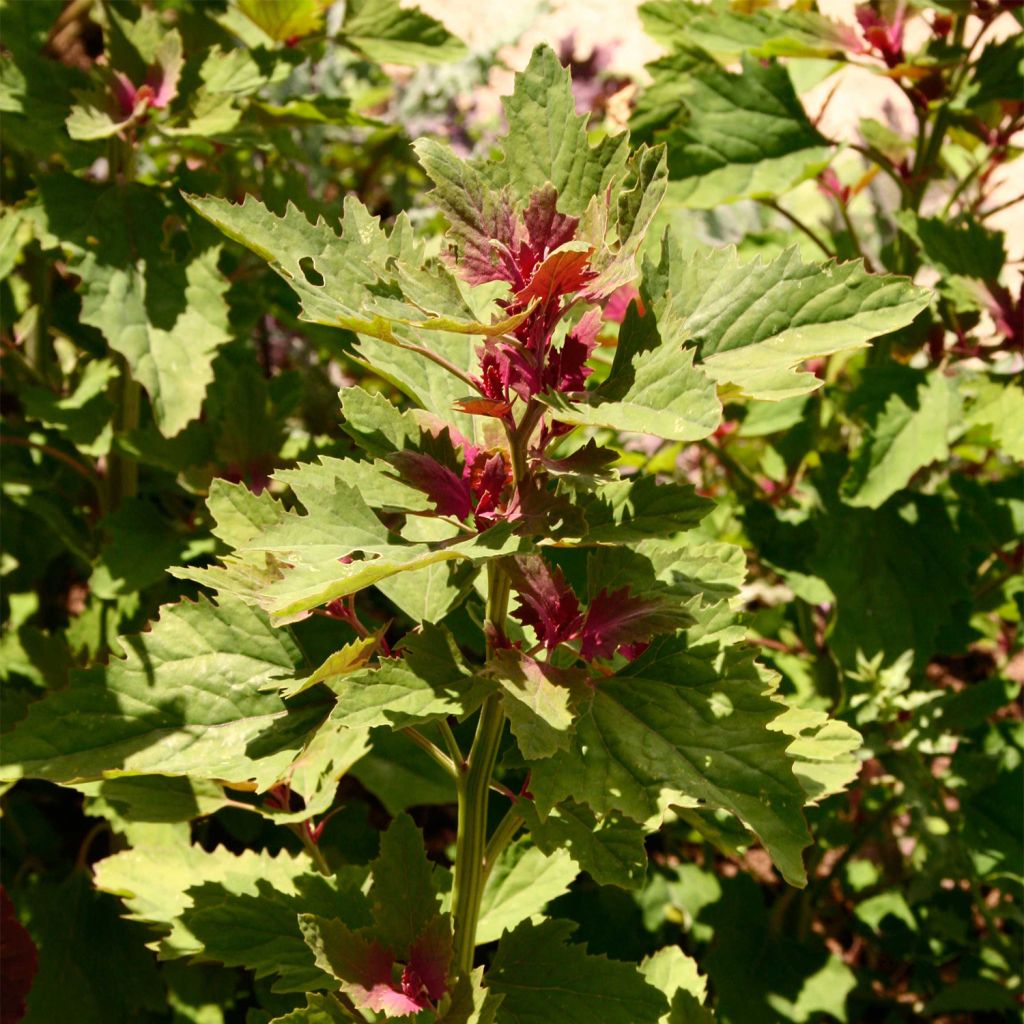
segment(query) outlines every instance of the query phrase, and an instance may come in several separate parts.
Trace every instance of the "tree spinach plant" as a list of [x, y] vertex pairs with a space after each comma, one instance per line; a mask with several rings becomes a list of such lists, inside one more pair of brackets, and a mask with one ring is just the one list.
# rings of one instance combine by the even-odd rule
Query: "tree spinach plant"
[[[49, 779], [166, 824], [224, 807], [272, 822], [300, 837], [303, 853], [147, 844], [146, 833], [95, 866], [97, 887], [122, 897], [133, 918], [155, 927], [158, 954], [246, 967], [271, 982], [281, 1023], [412, 1017], [425, 1021], [535, 1021], [596, 1015], [611, 1024], [710, 1019], [696, 965], [672, 945], [635, 964], [592, 955], [571, 941], [574, 923], [543, 913], [582, 870], [602, 884], [635, 887], [646, 873], [645, 839], [673, 820], [728, 846], [734, 820], [758, 840], [789, 885], [805, 885], [806, 808], [845, 788], [858, 770], [859, 733], [822, 710], [785, 701], [736, 617], [735, 599], [745, 574], [743, 551], [700, 527], [715, 505], [691, 484], [624, 472], [602, 437], [626, 431], [686, 444], [710, 437], [722, 423], [723, 400], [791, 401], [820, 387], [804, 360], [858, 349], [913, 322], [930, 298], [904, 278], [869, 273], [861, 262], [806, 264], [794, 250], [744, 263], [732, 249], [688, 255], [672, 232], [639, 255], [667, 188], [673, 153], [610, 135], [592, 144], [554, 52], [540, 48], [505, 103], [509, 131], [491, 156], [465, 161], [439, 141], [416, 145], [448, 229], [439, 250], [400, 214], [388, 232], [355, 197], [346, 199], [339, 229], [290, 205], [279, 216], [257, 200], [186, 195], [192, 209], [271, 266], [298, 296], [303, 320], [357, 334], [353, 357], [410, 399], [406, 409], [357, 385], [341, 390], [342, 425], [361, 458], [324, 457], [275, 472], [264, 490], [216, 478], [206, 500], [221, 553], [216, 564], [183, 566], [174, 575], [215, 592], [165, 606], [148, 631], [120, 639], [123, 656], [74, 673], [70, 685], [37, 700], [3, 744], [3, 777]], [[329, 825], [345, 808], [338, 781], [373, 750], [386, 771], [395, 741], [423, 751], [457, 800], [452, 850], [428, 850], [411, 816], [394, 814], [375, 854], [358, 864], [333, 846]]]

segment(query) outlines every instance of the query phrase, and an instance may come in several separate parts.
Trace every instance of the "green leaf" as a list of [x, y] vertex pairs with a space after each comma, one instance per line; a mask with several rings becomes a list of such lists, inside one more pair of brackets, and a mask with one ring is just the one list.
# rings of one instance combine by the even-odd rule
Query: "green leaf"
[[853, 506], [876, 508], [909, 483], [916, 472], [931, 463], [949, 459], [949, 437], [960, 421], [961, 401], [953, 382], [939, 370], [926, 374], [901, 367], [890, 367], [882, 378], [882, 386], [888, 393], [881, 407], [877, 404], [866, 427], [866, 435], [854, 456], [849, 476], [844, 485], [844, 501]]
[[589, 807], [569, 799], [554, 806], [543, 821], [536, 813], [531, 803], [524, 802], [517, 808], [524, 818], [534, 844], [548, 855], [564, 849], [581, 870], [585, 871], [599, 884], [635, 888], [641, 884], [646, 873], [647, 863], [643, 827], [630, 819], [614, 812], [598, 818]]
[[331, 654], [324, 662], [307, 677], [293, 682], [281, 691], [282, 697], [291, 698], [321, 682], [331, 682], [364, 668], [379, 643], [379, 636], [374, 635], [367, 637], [359, 637], [344, 646], [339, 650]]
[[370, 749], [369, 729], [349, 726], [329, 717], [316, 731], [287, 769], [285, 780], [291, 792], [302, 797], [303, 809], [289, 812], [265, 807], [260, 812], [280, 824], [305, 821], [318, 814], [328, 812], [334, 804], [339, 781]]
[[646, 141], [665, 141], [669, 152], [670, 201], [705, 210], [722, 203], [749, 198], [774, 198], [819, 171], [830, 160], [830, 146], [811, 124], [795, 92], [786, 67], [776, 63], [763, 62], [744, 53], [741, 73], [731, 74], [698, 49], [686, 49], [647, 66], [654, 81], [639, 101], [630, 126], [637, 138]]
[[851, 43], [857, 41], [856, 31], [841, 25], [814, 11], [797, 8], [749, 7], [738, 9], [728, 0], [714, 0], [709, 4], [687, 2], [683, 0], [651, 0], [641, 5], [640, 14], [646, 32], [667, 47], [694, 45], [724, 58], [737, 58], [744, 53], [763, 58], [786, 56], [842, 59]]
[[542, 913], [548, 903], [565, 893], [579, 872], [569, 853], [562, 848], [547, 854], [521, 840], [506, 848], [488, 876], [482, 897], [480, 917], [476, 938], [477, 944], [485, 944], [496, 940], [522, 922]]
[[306, 1006], [294, 1010], [282, 1016], [275, 1017], [270, 1024], [351, 1024], [351, 1017], [333, 996], [310, 993], [307, 997]]
[[285, 572], [282, 579], [266, 588], [261, 603], [275, 616], [286, 621], [334, 599], [352, 594], [401, 573], [417, 571], [442, 562], [463, 561], [478, 564], [523, 549], [523, 542], [513, 536], [508, 524], [502, 523], [473, 538], [459, 543], [431, 548], [426, 545], [396, 545], [378, 557], [348, 564], [326, 565], [316, 562], [297, 565]]
[[390, 814], [394, 815], [403, 810], [419, 805], [454, 803], [457, 796], [453, 777], [424, 751], [404, 736], [386, 727], [373, 730], [371, 750], [350, 772], [379, 799]]
[[[342, 918], [357, 926], [370, 923], [369, 909], [355, 879], [330, 879], [316, 873], [296, 879], [294, 893], [281, 892], [265, 880], [257, 880], [255, 894], [233, 892], [223, 884], [210, 882], [189, 888], [192, 905], [182, 915], [183, 925], [201, 946], [200, 957], [217, 961], [229, 967], [243, 967], [254, 972], [256, 978], [276, 976], [271, 989], [278, 992], [304, 992], [334, 988], [334, 979], [317, 966], [297, 924], [299, 916], [316, 910]], [[361, 874], [358, 868], [349, 874]]]
[[[508, 318], [493, 324], [482, 324], [472, 315], [453, 276], [436, 261], [427, 261], [422, 244], [413, 240], [407, 218], [402, 214], [389, 235], [358, 201], [350, 197], [345, 202], [341, 236], [321, 217], [314, 225], [290, 202], [283, 217], [278, 217], [250, 195], [239, 205], [211, 197], [185, 196], [192, 207], [226, 234], [268, 262], [300, 296], [303, 320], [344, 328], [395, 345], [425, 343], [422, 330], [461, 335], [499, 335], [515, 326]], [[439, 354], [453, 355], [458, 366], [467, 342], [449, 342]]]
[[438, 1020], [438, 1024], [495, 1024], [497, 1011], [503, 998], [486, 990], [483, 985], [484, 969], [480, 967], [468, 974], [463, 974], [456, 983], [451, 994], [451, 1001], [448, 1009]]
[[342, 35], [345, 41], [374, 61], [385, 63], [413, 64], [459, 60], [468, 54], [465, 45], [451, 34], [437, 21], [418, 10], [401, 5], [397, 0], [351, 0], [346, 4]]
[[380, 852], [372, 867], [373, 882], [369, 894], [375, 926], [375, 936], [386, 945], [396, 950], [404, 950], [416, 942], [426, 926], [438, 917], [440, 908], [433, 879], [433, 866], [426, 856], [422, 833], [407, 814], [403, 813], [396, 817], [381, 838]]
[[[387, 582], [392, 577], [458, 561], [475, 565], [520, 549], [527, 543], [514, 536], [509, 524], [501, 523], [479, 535], [456, 542], [454, 537], [431, 544], [406, 542], [387, 529], [357, 490], [343, 483], [333, 465], [306, 465], [300, 469], [277, 474], [289, 483], [307, 510], [305, 516], [271, 500], [257, 502], [246, 498], [238, 491], [219, 486], [211, 495], [211, 512], [226, 516], [225, 525], [216, 527], [217, 536], [237, 538], [237, 551], [225, 557], [222, 566], [203, 569], [177, 568], [171, 572], [258, 605], [284, 623], [302, 618], [311, 609], [369, 587]], [[447, 607], [463, 593], [461, 587], [421, 576], [419, 585], [428, 591], [417, 600]], [[338, 463], [342, 468], [358, 466], [367, 479], [388, 479], [366, 463]], [[443, 527], [449, 536], [455, 530]]]
[[360, 386], [345, 387], [340, 391], [343, 419], [342, 428], [370, 457], [380, 457], [415, 446], [421, 437], [422, 429], [416, 421], [414, 412], [410, 410], [400, 410], [382, 394], [369, 392]]
[[314, 723], [308, 709], [289, 722], [281, 698], [260, 688], [293, 674], [300, 658], [284, 633], [272, 629], [264, 615], [232, 599], [223, 599], [219, 606], [204, 600], [165, 607], [150, 632], [121, 640], [127, 657], [113, 658], [108, 666], [74, 672], [70, 686], [37, 702], [4, 743], [2, 774], [4, 778], [36, 777], [64, 783], [128, 774], [160, 774], [242, 782], [254, 780], [261, 790], [274, 782], [294, 757], [303, 735]]
[[[969, 604], [963, 542], [954, 529], [941, 497], [904, 494], [876, 510], [830, 508], [817, 525], [818, 537], [807, 568], [823, 579], [835, 596], [836, 609], [829, 633], [830, 647], [842, 665], [855, 669], [858, 652], [868, 660], [882, 653], [885, 664], [891, 664], [906, 651], [913, 651], [915, 668], [922, 669], [936, 649], [956, 650], [964, 635]], [[850, 559], [850, 552], [858, 552], [858, 558]]]
[[702, 1006], [706, 998], [707, 980], [699, 974], [697, 962], [676, 946], [664, 948], [644, 959], [639, 968], [648, 983], [664, 993], [670, 1003], [670, 1011], [660, 1019], [662, 1024], [709, 1024], [715, 1020], [713, 1014]]
[[721, 419], [721, 408], [712, 383], [702, 370], [694, 365], [694, 350], [682, 348], [677, 334], [662, 331], [652, 316], [639, 317], [635, 305], [630, 307], [621, 329], [612, 368], [606, 381], [577, 400], [571, 400], [563, 394], [550, 392], [542, 396], [556, 420], [576, 425], [605, 427], [615, 430], [650, 434], [670, 440], [689, 441], [703, 439], [714, 431]]
[[1000, 276], [1006, 260], [1004, 233], [987, 229], [978, 221], [972, 218], [953, 221], [941, 217], [924, 218], [910, 211], [902, 211], [896, 218], [899, 225], [921, 248], [926, 260], [945, 275], [957, 275], [995, 283]]
[[102, 781], [76, 784], [73, 788], [85, 796], [84, 806], [87, 814], [103, 816], [109, 820], [148, 823], [168, 823], [185, 822], [212, 814], [230, 803], [222, 786], [214, 782], [154, 775], [106, 779]]
[[992, 380], [983, 380], [975, 384], [975, 394], [965, 417], [966, 424], [970, 427], [977, 426], [987, 429], [994, 447], [1017, 462], [1024, 462], [1024, 389], [1012, 382], [1004, 383]]
[[582, 673], [561, 669], [511, 650], [499, 650], [493, 661], [493, 674], [503, 695], [503, 706], [521, 752], [528, 758], [544, 758], [567, 746], [578, 706], [586, 702], [588, 694], [587, 683]]
[[121, 897], [129, 910], [128, 919], [144, 922], [154, 927], [160, 935], [150, 944], [165, 959], [194, 955], [202, 950], [202, 944], [183, 920], [186, 911], [193, 906], [192, 892], [206, 883], [217, 884], [224, 892], [239, 896], [258, 896], [260, 883], [271, 886], [274, 891], [293, 896], [299, 892], [298, 879], [314, 877], [314, 866], [305, 854], [295, 857], [283, 852], [273, 856], [266, 852], [245, 851], [238, 856], [222, 846], [208, 852], [197, 846], [181, 844], [143, 844], [99, 861], [94, 867], [96, 888]]
[[318, 32], [322, 29], [326, 12], [332, 0], [235, 0], [237, 7], [273, 40], [280, 42]]
[[487, 989], [505, 997], [497, 1014], [498, 1024], [549, 1024], [553, 1020], [579, 1024], [599, 1020], [604, 1024], [657, 1024], [668, 1007], [666, 997], [645, 982], [635, 965], [587, 954], [584, 947], [567, 943], [576, 925], [570, 922], [549, 920], [537, 925], [525, 922], [502, 938], [487, 974]]
[[149, 587], [164, 580], [167, 568], [188, 555], [189, 538], [168, 522], [152, 502], [134, 498], [124, 499], [116, 510], [103, 518], [99, 526], [110, 538], [97, 559], [89, 583], [91, 591], [101, 598], [108, 600]]
[[51, 390], [41, 387], [29, 387], [19, 392], [21, 402], [28, 416], [41, 422], [44, 426], [60, 431], [83, 455], [102, 456], [109, 452], [112, 435], [112, 407], [107, 398], [108, 384], [119, 374], [111, 360], [95, 359], [87, 363], [77, 384], [71, 394], [63, 398], [57, 397]]
[[65, 122], [68, 134], [73, 139], [79, 141], [95, 141], [113, 137], [136, 124], [146, 116], [148, 109], [145, 99], [140, 100], [131, 111], [123, 114], [117, 107], [117, 103], [112, 93], [112, 86], [100, 85], [94, 88], [75, 92], [76, 101]]
[[158, 427], [165, 436], [174, 436], [199, 415], [207, 387], [213, 379], [212, 363], [217, 350], [229, 340], [227, 306], [224, 295], [229, 284], [217, 268], [220, 248], [195, 249], [177, 258], [164, 243], [163, 224], [174, 213], [157, 191], [138, 185], [99, 187], [61, 173], [44, 177], [39, 185], [45, 229], [71, 253], [71, 269], [81, 278], [82, 321], [101, 330], [112, 349], [125, 357], [133, 375], [149, 395]]
[[[75, 869], [59, 885], [41, 880], [14, 896], [27, 915], [29, 932], [39, 951], [39, 961], [23, 1017], [16, 1012], [12, 1016], [29, 1024], [51, 1024], [55, 1021], [72, 1020], [86, 1024], [107, 1024], [111, 1021], [141, 1020], [165, 1010], [165, 992], [153, 960], [142, 944], [142, 928], [119, 919], [117, 901], [93, 889], [87, 870]], [[5, 973], [5, 993], [10, 982]]]
[[773, 731], [779, 731], [794, 739], [785, 752], [794, 760], [793, 771], [806, 793], [808, 803], [817, 803], [828, 796], [844, 791], [856, 778], [861, 768], [861, 760], [858, 754], [863, 742], [860, 734], [844, 722], [829, 718], [825, 712], [809, 708], [787, 707], [786, 711], [767, 727]]
[[582, 216], [594, 196], [599, 196], [624, 167], [628, 149], [624, 135], [606, 138], [592, 149], [587, 138], [587, 115], [576, 114], [569, 70], [562, 67], [554, 51], [545, 45], [535, 50], [526, 69], [516, 77], [513, 94], [503, 101], [509, 129], [502, 146], [503, 161], [479, 167], [492, 186], [509, 185], [517, 198], [524, 204], [535, 190], [550, 182], [558, 193], [558, 210], [569, 215]]
[[493, 687], [490, 682], [471, 672], [458, 652], [450, 633], [443, 627], [427, 624], [419, 634], [412, 634], [403, 642], [404, 650], [401, 659], [384, 659], [378, 667], [363, 669], [328, 683], [338, 697], [331, 718], [350, 727], [372, 727], [386, 725], [396, 729], [425, 723], [455, 715], [462, 718], [476, 710]]
[[571, 750], [534, 763], [531, 787], [542, 814], [567, 796], [589, 805], [599, 815], [618, 810], [639, 821], [656, 818], [671, 805], [729, 810], [756, 833], [788, 881], [799, 886], [807, 882], [800, 852], [811, 842], [802, 812], [805, 796], [786, 751], [790, 739], [767, 728], [784, 710], [765, 693], [766, 686], [749, 656], [728, 650], [719, 664], [688, 652], [677, 639], [659, 642], [611, 679], [600, 681], [588, 710], [579, 717]]
[[[577, 491], [573, 497], [585, 516], [585, 532], [580, 539], [589, 544], [615, 543], [624, 544], [675, 533], [695, 527], [714, 507], [714, 503], [698, 494], [691, 484], [659, 483], [654, 476], [642, 476], [634, 479], [623, 479], [601, 484], [589, 491]], [[568, 538], [560, 535], [559, 540], [563, 544]]]
[[822, 381], [795, 368], [807, 359], [865, 347], [872, 338], [906, 327], [928, 304], [928, 294], [903, 278], [867, 273], [859, 261], [821, 266], [803, 263], [794, 247], [766, 263], [760, 258], [743, 264], [733, 247], [683, 257], [677, 243], [667, 235], [658, 267], [645, 264], [645, 281], [662, 335], [695, 346], [700, 369], [721, 385], [730, 384], [751, 398], [778, 400], [814, 391]]

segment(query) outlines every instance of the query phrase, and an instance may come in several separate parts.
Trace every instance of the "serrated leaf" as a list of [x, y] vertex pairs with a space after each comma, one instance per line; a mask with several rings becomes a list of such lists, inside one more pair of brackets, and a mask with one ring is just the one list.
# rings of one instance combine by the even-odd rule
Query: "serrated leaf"
[[384, 944], [397, 950], [404, 950], [416, 943], [427, 925], [438, 917], [440, 908], [432, 875], [434, 870], [425, 853], [422, 833], [407, 814], [403, 813], [396, 817], [381, 838], [380, 853], [372, 865], [373, 883], [369, 893], [375, 926], [375, 934]]
[[452, 657], [449, 646], [450, 636], [443, 627], [427, 625], [421, 635], [408, 638], [401, 658], [384, 659], [377, 667], [360, 670], [328, 683], [338, 697], [331, 719], [351, 727], [365, 728], [386, 725], [396, 729], [425, 723], [453, 715], [462, 718], [478, 708], [493, 687], [491, 683], [470, 671], [460, 656]]
[[273, 856], [266, 852], [245, 851], [237, 856], [222, 846], [208, 852], [199, 847], [183, 843], [137, 846], [99, 861], [94, 867], [96, 888], [121, 897], [129, 911], [128, 918], [152, 925], [160, 935], [150, 944], [164, 959], [193, 955], [201, 951], [202, 944], [183, 922], [183, 915], [193, 904], [189, 889], [213, 882], [235, 896], [256, 896], [261, 882], [269, 884], [276, 891], [289, 895], [298, 894], [298, 879], [314, 875], [313, 864], [305, 854], [297, 857], [282, 853]]
[[844, 499], [849, 505], [876, 508], [908, 484], [916, 472], [934, 462], [948, 459], [950, 434], [960, 418], [960, 398], [952, 382], [939, 370], [925, 375], [900, 367], [900, 375], [887, 374], [884, 380], [893, 385], [883, 406], [876, 410], [866, 426], [866, 436], [854, 455], [849, 476], [844, 486]]
[[706, 998], [707, 981], [699, 972], [697, 962], [676, 946], [669, 946], [644, 959], [640, 966], [640, 970], [647, 982], [665, 994], [670, 1003], [670, 1011], [660, 1019], [662, 1024], [711, 1024], [714, 1020], [714, 1015], [702, 1006]]
[[217, 961], [231, 967], [243, 967], [254, 972], [256, 978], [275, 976], [271, 989], [278, 992], [302, 992], [334, 988], [334, 979], [317, 966], [298, 926], [298, 916], [315, 910], [342, 917], [354, 925], [369, 924], [369, 912], [365, 898], [352, 878], [341, 882], [318, 874], [296, 878], [294, 893], [280, 891], [265, 880], [257, 880], [255, 893], [235, 893], [221, 883], [210, 882], [190, 887], [188, 893], [191, 904], [182, 913], [182, 924], [201, 946], [200, 958]]
[[667, 235], [658, 267], [645, 264], [645, 284], [649, 286], [660, 332], [680, 344], [693, 343], [701, 370], [721, 385], [730, 384], [752, 398], [779, 400], [815, 390], [821, 383], [814, 375], [795, 370], [806, 359], [866, 347], [871, 338], [906, 327], [928, 304], [928, 294], [901, 277], [869, 274], [859, 261], [821, 266], [804, 263], [794, 248], [765, 263], [759, 258], [742, 264], [735, 249], [725, 248], [684, 258], [675, 242]]
[[210, 781], [154, 775], [107, 779], [103, 781], [77, 784], [72, 787], [85, 796], [84, 807], [87, 814], [97, 814], [107, 818], [146, 823], [166, 823], [185, 822], [212, 814], [229, 804], [230, 800], [221, 785]]
[[511, 729], [524, 756], [528, 758], [544, 758], [567, 746], [578, 706], [586, 700], [587, 686], [583, 673], [562, 669], [511, 650], [498, 651], [493, 661], [493, 673], [503, 696], [503, 704]]
[[557, 849], [548, 854], [522, 840], [506, 848], [498, 862], [492, 867], [483, 891], [476, 941], [478, 945], [494, 941], [524, 921], [542, 912], [548, 903], [566, 892], [579, 872], [567, 850]]
[[817, 803], [829, 796], [843, 791], [856, 779], [861, 767], [861, 760], [858, 754], [863, 742], [861, 735], [854, 729], [838, 719], [830, 719], [824, 711], [793, 706], [767, 726], [771, 731], [780, 731], [794, 739], [787, 749], [787, 755], [794, 760], [793, 771], [806, 792], [808, 803]]
[[466, 47], [441, 24], [418, 9], [403, 6], [396, 0], [351, 0], [346, 5], [342, 34], [346, 42], [363, 53], [372, 60], [383, 63], [416, 64], [423, 62], [443, 62], [457, 60], [467, 55]]
[[737, 58], [744, 53], [763, 58], [785, 56], [842, 59], [857, 35], [855, 30], [839, 24], [814, 11], [797, 8], [784, 9], [752, 6], [738, 9], [730, 0], [716, 0], [709, 4], [685, 2], [681, 0], [652, 0], [641, 5], [640, 14], [646, 32], [666, 46], [697, 46], [724, 58]]
[[811, 842], [802, 813], [804, 793], [786, 751], [790, 739], [766, 728], [783, 710], [765, 693], [765, 685], [749, 656], [726, 650], [720, 665], [688, 652], [677, 639], [659, 642], [612, 678], [599, 682], [587, 711], [578, 719], [571, 749], [534, 763], [531, 787], [541, 814], [568, 796], [587, 804], [600, 815], [619, 810], [640, 822], [658, 816], [672, 803], [728, 810], [757, 834], [790, 884], [803, 885], [807, 881], [800, 852]]
[[523, 816], [535, 845], [547, 854], [564, 849], [582, 871], [586, 871], [598, 884], [637, 888], [646, 874], [647, 858], [644, 842], [644, 831], [640, 824], [618, 813], [611, 813], [598, 818], [589, 807], [569, 799], [557, 804], [542, 821], [530, 803], [524, 802], [518, 809]]
[[[310, 609], [371, 586], [384, 584], [393, 577], [455, 562], [477, 564], [519, 549], [527, 543], [513, 536], [509, 523], [501, 523], [477, 536], [457, 541], [453, 538], [432, 543], [408, 543], [387, 528], [356, 489], [343, 482], [340, 474], [384, 483], [383, 496], [398, 499], [410, 489], [397, 480], [391, 480], [371, 464], [326, 460], [324, 465], [310, 465], [277, 474], [294, 489], [307, 512], [287, 511], [278, 501], [247, 499], [240, 491], [221, 486], [211, 492], [211, 510], [226, 521], [215, 529], [219, 536], [236, 540], [237, 551], [223, 558], [223, 565], [204, 569], [176, 568], [171, 572], [258, 605], [285, 623], [303, 617]], [[463, 592], [446, 577], [421, 579], [417, 585], [427, 588], [409, 606], [426, 601], [446, 608]], [[423, 496], [413, 491], [414, 502]]]
[[712, 383], [702, 370], [694, 365], [693, 349], [683, 349], [678, 335], [662, 332], [651, 315], [641, 317], [632, 305], [622, 326], [612, 368], [605, 382], [579, 397], [550, 392], [542, 396], [556, 420], [576, 425], [605, 427], [615, 430], [655, 435], [669, 440], [690, 441], [708, 437], [720, 422], [721, 408]]
[[[574, 500], [582, 510], [585, 518], [585, 531], [579, 539], [588, 544], [614, 543], [623, 544], [676, 533], [696, 526], [715, 506], [710, 500], [697, 494], [696, 489], [691, 484], [659, 483], [652, 475], [631, 479], [623, 479], [601, 484], [588, 490], [575, 491]], [[559, 536], [559, 542], [564, 543], [571, 538]]]
[[308, 676], [294, 682], [280, 692], [284, 698], [290, 698], [321, 682], [332, 682], [361, 669], [366, 665], [379, 643], [380, 637], [377, 633], [368, 637], [358, 637], [332, 654]]
[[121, 640], [128, 656], [112, 659], [110, 665], [76, 672], [69, 687], [38, 701], [4, 743], [3, 778], [37, 777], [59, 782], [85, 781], [108, 776], [155, 773], [242, 782], [255, 780], [260, 789], [273, 783], [290, 762], [316, 720], [307, 709], [290, 720], [281, 698], [260, 688], [293, 674], [300, 657], [284, 633], [272, 629], [264, 615], [228, 597], [216, 606], [207, 600], [165, 607], [150, 632]]
[[634, 965], [587, 954], [584, 947], [567, 943], [576, 926], [571, 921], [549, 921], [536, 925], [525, 922], [502, 938], [486, 977], [488, 989], [504, 997], [497, 1016], [498, 1024], [549, 1024], [553, 1020], [576, 1024], [599, 1020], [604, 1024], [657, 1024], [669, 1006], [663, 994], [646, 983]]
[[334, 980], [357, 1007], [383, 1013], [385, 1017], [405, 1017], [418, 1011], [421, 1007], [401, 989], [394, 979], [394, 953], [365, 932], [353, 931], [340, 919], [328, 919], [312, 913], [300, 915], [299, 924], [305, 942], [319, 969]]
[[639, 101], [630, 125], [637, 139], [667, 142], [669, 156], [670, 200], [691, 207], [705, 209], [746, 198], [774, 198], [820, 170], [830, 159], [830, 146], [809, 121], [784, 66], [742, 55], [742, 73], [732, 74], [696, 48], [688, 48], [646, 66], [654, 81]]
[[513, 535], [508, 524], [501, 523], [482, 534], [462, 542], [432, 548], [424, 544], [391, 547], [377, 557], [345, 564], [326, 564], [316, 561], [294, 565], [282, 572], [282, 578], [264, 587], [259, 603], [277, 618], [287, 621], [334, 599], [352, 594], [401, 573], [414, 572], [443, 562], [464, 561], [477, 564], [520, 550], [525, 544]]
[[308, 993], [306, 999], [306, 1005], [281, 1016], [275, 1017], [270, 1024], [351, 1024], [351, 1017], [331, 995], [321, 995], [314, 993]]
[[568, 69], [563, 68], [553, 50], [543, 45], [535, 50], [526, 69], [517, 76], [513, 93], [503, 101], [509, 129], [503, 145], [504, 160], [479, 167], [492, 185], [508, 185], [519, 200], [525, 203], [533, 192], [550, 182], [557, 192], [559, 212], [581, 217], [593, 197], [601, 193], [623, 168], [627, 153], [625, 137], [606, 138], [596, 147], [590, 147], [586, 132], [587, 116], [577, 114]]
[[413, 241], [406, 218], [400, 218], [389, 236], [356, 199], [346, 199], [340, 234], [321, 217], [313, 224], [290, 202], [283, 217], [279, 217], [249, 195], [241, 205], [210, 197], [185, 196], [193, 208], [222, 231], [268, 262], [300, 296], [303, 320], [344, 328], [392, 344], [421, 343], [421, 331], [470, 335], [502, 335], [515, 324], [507, 318], [496, 323], [482, 324], [471, 314], [452, 275], [435, 262], [427, 262], [421, 244]]
[[974, 399], [966, 413], [965, 419], [966, 425], [987, 428], [994, 446], [1016, 462], [1024, 462], [1024, 389], [1012, 382], [982, 381], [976, 385]]
[[989, 230], [980, 222], [974, 219], [952, 221], [941, 217], [924, 218], [910, 211], [902, 211], [896, 218], [898, 223], [922, 249], [925, 259], [945, 275], [957, 275], [992, 282], [997, 281], [1006, 260], [1005, 237], [1002, 232]]
[[112, 349], [125, 357], [134, 377], [148, 392], [158, 426], [165, 436], [174, 436], [199, 415], [207, 387], [213, 379], [212, 363], [217, 350], [229, 340], [227, 306], [224, 296], [229, 284], [217, 268], [220, 248], [205, 248], [176, 259], [164, 244], [162, 226], [172, 211], [157, 192], [138, 185], [99, 187], [61, 173], [42, 178], [39, 188], [47, 231], [72, 253], [71, 267], [81, 279], [82, 321], [101, 330]]
[[843, 665], [855, 669], [858, 652], [870, 659], [881, 653], [889, 665], [907, 650], [915, 651], [915, 666], [922, 669], [937, 645], [955, 644], [965, 631], [970, 598], [965, 581], [965, 542], [954, 528], [941, 497], [903, 493], [877, 510], [830, 508], [817, 524], [817, 541], [808, 563], [809, 572], [822, 578], [835, 596], [836, 610], [829, 632], [830, 647]]
[[332, 0], [235, 0], [237, 7], [272, 39], [279, 42], [308, 35], [322, 29], [326, 12]]
[[347, 726], [329, 717], [316, 731], [287, 769], [283, 779], [290, 792], [302, 798], [302, 810], [283, 811], [265, 806], [260, 812], [280, 824], [306, 821], [330, 810], [334, 803], [339, 781], [370, 749], [369, 729]]

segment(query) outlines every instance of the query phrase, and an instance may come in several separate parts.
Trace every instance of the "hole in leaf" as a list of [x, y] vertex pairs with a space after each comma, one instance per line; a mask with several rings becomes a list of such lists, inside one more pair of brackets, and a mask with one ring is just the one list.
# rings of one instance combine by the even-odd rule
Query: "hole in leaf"
[[326, 281], [323, 276], [315, 267], [312, 257], [307, 256], [300, 258], [299, 265], [308, 283], [317, 287], [322, 287]]

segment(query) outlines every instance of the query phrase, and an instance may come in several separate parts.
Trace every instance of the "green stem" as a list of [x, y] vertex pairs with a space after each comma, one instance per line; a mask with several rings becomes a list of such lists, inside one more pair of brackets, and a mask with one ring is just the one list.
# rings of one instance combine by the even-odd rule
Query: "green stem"
[[458, 766], [464, 764], [465, 758], [451, 728], [447, 722], [442, 719], [437, 722], [438, 727], [444, 741], [454, 764]]
[[825, 256], [834, 260], [838, 256], [833, 250], [829, 248], [819, 235], [798, 217], [787, 210], [774, 200], [761, 200], [762, 203], [781, 215], [789, 221], [815, 243]]
[[[125, 434], [138, 428], [141, 403], [141, 389], [139, 384], [133, 380], [127, 361], [121, 358], [121, 376], [116, 392], [115, 433]], [[138, 491], [138, 467], [134, 459], [116, 452], [111, 453], [109, 464], [109, 496], [108, 507], [112, 510], [117, 508], [125, 498], [135, 497]]]
[[441, 767], [454, 778], [459, 779], [459, 763], [450, 758], [431, 741], [416, 729], [408, 726], [401, 731], [422, 749]]
[[[504, 726], [504, 711], [500, 696], [492, 695], [485, 702], [481, 710], [473, 743], [469, 755], [461, 769], [458, 790], [458, 827], [453, 894], [454, 948], [455, 963], [460, 972], [467, 973], [472, 970], [483, 887], [486, 879], [485, 860], [487, 845], [487, 806], [492, 773], [499, 749]], [[497, 561], [488, 563], [488, 595], [486, 617], [488, 626], [503, 630], [507, 616], [510, 592], [510, 578]]]
[[846, 203], [839, 201], [837, 204], [855, 250], [863, 261], [867, 270], [873, 273], [876, 269], [871, 259], [864, 249], [859, 236], [851, 217]]
[[322, 852], [307, 831], [303, 823], [293, 823], [290, 828], [298, 837], [320, 873], [329, 877], [333, 874]]
[[356, 1024], [365, 1024], [366, 1019], [358, 1010], [355, 1005], [345, 993], [340, 991], [335, 991], [330, 994], [338, 1005], [338, 1007], [344, 1014], [347, 1019], [352, 1021]]
[[513, 803], [504, 817], [495, 830], [487, 844], [484, 859], [484, 883], [489, 876], [491, 871], [505, 849], [514, 838], [524, 820]]

